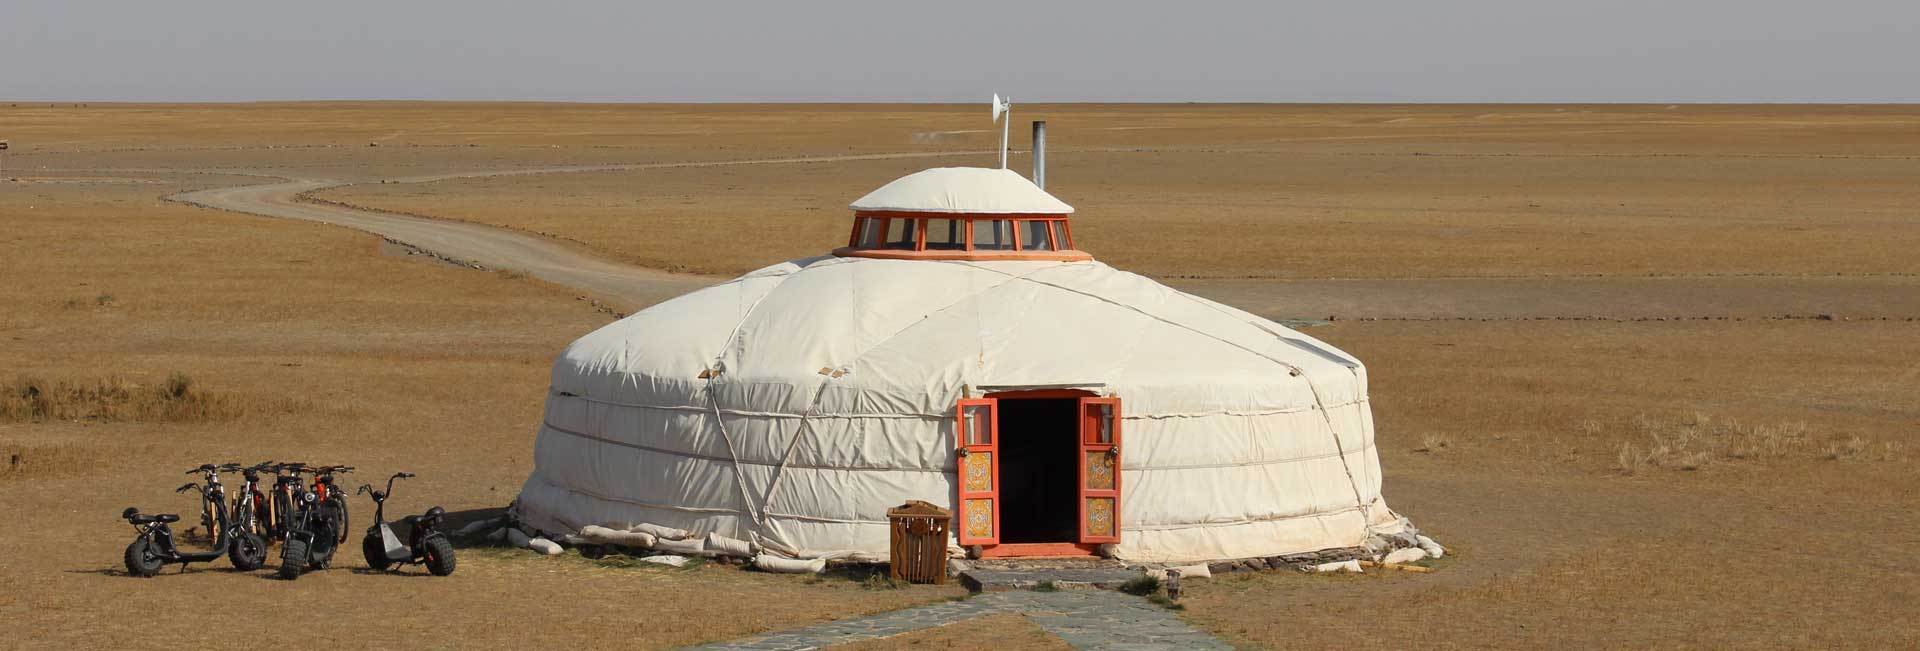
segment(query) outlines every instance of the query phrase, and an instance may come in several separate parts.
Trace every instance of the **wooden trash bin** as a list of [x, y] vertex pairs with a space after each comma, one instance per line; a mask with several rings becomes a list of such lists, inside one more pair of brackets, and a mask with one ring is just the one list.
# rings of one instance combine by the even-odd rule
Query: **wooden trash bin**
[[914, 500], [887, 511], [890, 527], [890, 574], [893, 579], [914, 583], [946, 584], [947, 546], [952, 516], [949, 511], [925, 502]]

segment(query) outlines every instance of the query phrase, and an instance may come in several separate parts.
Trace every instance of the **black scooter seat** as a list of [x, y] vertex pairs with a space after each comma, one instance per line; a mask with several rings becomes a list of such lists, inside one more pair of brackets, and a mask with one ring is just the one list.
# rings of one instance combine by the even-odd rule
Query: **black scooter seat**
[[179, 522], [180, 516], [176, 514], [136, 514], [128, 518], [131, 523], [136, 524], [169, 523]]

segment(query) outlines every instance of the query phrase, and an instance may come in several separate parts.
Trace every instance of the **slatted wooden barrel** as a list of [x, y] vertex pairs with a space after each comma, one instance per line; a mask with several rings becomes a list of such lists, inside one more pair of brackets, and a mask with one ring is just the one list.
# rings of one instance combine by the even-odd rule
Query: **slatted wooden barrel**
[[890, 573], [893, 579], [914, 583], [944, 584], [946, 580], [947, 545], [952, 517], [949, 511], [925, 502], [914, 500], [887, 511], [890, 527]]

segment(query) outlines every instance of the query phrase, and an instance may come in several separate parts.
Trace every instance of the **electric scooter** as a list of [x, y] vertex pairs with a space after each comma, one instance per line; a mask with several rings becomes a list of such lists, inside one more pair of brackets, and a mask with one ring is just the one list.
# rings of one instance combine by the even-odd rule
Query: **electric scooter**
[[166, 564], [179, 564], [183, 573], [188, 564], [210, 562], [224, 555], [241, 571], [252, 571], [264, 565], [267, 544], [260, 538], [238, 523], [228, 521], [224, 504], [224, 492], [217, 480], [217, 470], [208, 465], [196, 471], [208, 473], [209, 480], [203, 484], [188, 483], [175, 492], [183, 492], [188, 489], [200, 489], [203, 503], [212, 503], [209, 518], [217, 522], [218, 534], [209, 533], [215, 541], [211, 549], [204, 551], [182, 551], [178, 547], [169, 524], [181, 520], [178, 514], [142, 514], [137, 507], [127, 507], [120, 516], [137, 529], [138, 537], [125, 549], [124, 562], [129, 574], [142, 577], [152, 577]]
[[444, 509], [435, 505], [421, 515], [404, 517], [390, 525], [384, 518], [384, 502], [391, 496], [395, 479], [415, 477], [410, 473], [401, 472], [390, 477], [385, 491], [371, 489], [370, 485], [364, 484], [359, 487], [358, 494], [370, 494], [376, 504], [375, 523], [368, 529], [363, 541], [363, 554], [370, 569], [385, 570], [402, 564], [421, 563], [435, 576], [446, 576], [452, 573], [456, 566], [453, 545], [436, 529], [444, 515]]
[[311, 486], [297, 494], [293, 510], [287, 516], [284, 540], [281, 551], [281, 563], [277, 571], [279, 578], [295, 581], [305, 569], [325, 569], [329, 565], [338, 545], [337, 523], [343, 520], [336, 506], [344, 502], [344, 496], [338, 494], [324, 502]]

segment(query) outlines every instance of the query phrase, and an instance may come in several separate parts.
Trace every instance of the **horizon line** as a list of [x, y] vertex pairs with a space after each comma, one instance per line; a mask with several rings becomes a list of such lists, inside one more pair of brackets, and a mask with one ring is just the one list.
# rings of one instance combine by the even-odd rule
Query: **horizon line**
[[[1528, 106], [1901, 106], [1920, 105], [1920, 100], [1605, 100], [1579, 99], [1567, 100], [1355, 99], [1295, 100], [1086, 100], [1021, 102], [1027, 106], [1119, 105], [1165, 106], [1174, 105], [1255, 106], [1374, 105], [1482, 106], [1489, 105]], [[94, 99], [0, 99], [0, 103], [13, 104], [86, 105], [90, 104], [137, 105], [324, 104], [362, 103], [371, 104], [530, 104], [603, 105], [788, 105], [796, 106], [877, 105], [966, 106], [987, 103], [982, 101], [894, 100], [626, 100], [354, 98], [194, 100]]]

